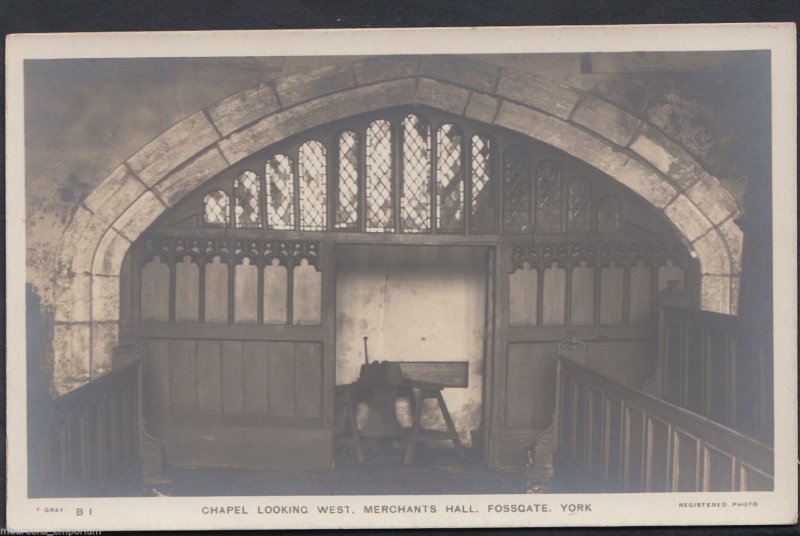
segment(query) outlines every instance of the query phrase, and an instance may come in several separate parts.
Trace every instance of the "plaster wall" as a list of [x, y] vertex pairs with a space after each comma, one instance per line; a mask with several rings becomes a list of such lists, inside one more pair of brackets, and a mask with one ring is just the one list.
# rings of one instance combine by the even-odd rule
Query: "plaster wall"
[[[444, 389], [444, 396], [460, 436], [469, 444], [470, 432], [480, 425], [483, 372], [483, 348], [486, 270], [486, 248], [470, 247], [356, 246], [340, 246], [337, 250], [337, 297], [336, 384], [348, 383], [355, 380], [364, 361], [363, 337], [368, 336], [370, 361], [469, 361], [469, 387]], [[437, 412], [430, 407], [422, 417], [430, 424], [444, 425]]]

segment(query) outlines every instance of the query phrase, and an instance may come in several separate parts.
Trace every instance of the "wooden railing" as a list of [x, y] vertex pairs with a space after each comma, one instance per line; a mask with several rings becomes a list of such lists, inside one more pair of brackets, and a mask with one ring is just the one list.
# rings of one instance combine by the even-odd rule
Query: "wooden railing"
[[770, 446], [678, 406], [612, 380], [577, 364], [562, 356], [559, 360], [556, 435], [558, 457], [566, 469], [572, 469], [591, 482], [593, 491], [663, 492], [668, 491], [746, 491], [773, 490], [773, 451]]
[[128, 495], [141, 493], [140, 428], [141, 424], [140, 395], [141, 381], [140, 360], [118, 369], [42, 406], [29, 408], [29, 497]]
[[773, 427], [772, 357], [769, 345], [747, 322], [740, 317], [673, 306], [662, 306], [660, 325], [660, 357], [661, 397], [667, 400], [766, 443], [772, 444]]

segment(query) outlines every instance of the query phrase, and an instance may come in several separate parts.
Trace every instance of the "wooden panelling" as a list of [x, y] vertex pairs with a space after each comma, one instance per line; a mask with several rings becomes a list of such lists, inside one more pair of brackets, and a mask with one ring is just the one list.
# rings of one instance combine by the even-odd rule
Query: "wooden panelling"
[[508, 346], [508, 364], [506, 410], [506, 424], [512, 428], [526, 428], [545, 427], [551, 422], [555, 403], [555, 387], [554, 383], [556, 362], [556, 350], [553, 344], [529, 343], [531, 344], [512, 344]]
[[29, 481], [28, 492], [31, 497], [79, 497], [129, 495], [141, 492], [141, 465], [139, 453], [140, 405], [140, 362], [137, 361], [108, 374], [42, 406], [28, 408], [33, 412], [28, 436], [29, 458]]
[[296, 413], [298, 417], [306, 417], [317, 418], [321, 417], [322, 401], [322, 345], [313, 343], [298, 343], [296, 347], [295, 382], [296, 404]]
[[170, 267], [157, 256], [141, 268], [140, 302], [141, 314], [142, 319], [165, 321], [169, 319], [170, 279]]
[[220, 260], [220, 256], [215, 256], [211, 262], [205, 265], [204, 309], [206, 322], [219, 322], [223, 323], [228, 321], [228, 301], [229, 293], [228, 284], [229, 272], [228, 265]]
[[269, 343], [268, 386], [268, 396], [271, 415], [282, 417], [295, 416], [295, 343], [281, 342]]
[[293, 323], [300, 325], [316, 325], [321, 323], [322, 313], [322, 274], [314, 266], [309, 264], [307, 260], [303, 259], [300, 264], [293, 269]]
[[171, 339], [148, 339], [144, 341], [145, 355], [145, 370], [150, 396], [146, 407], [148, 414], [161, 418], [168, 415], [181, 416], [214, 416], [235, 417], [245, 415], [294, 419], [320, 419], [322, 415], [323, 371], [322, 344], [318, 342], [203, 340]]
[[657, 288], [659, 292], [667, 289], [669, 285], [669, 281], [677, 281], [677, 289], [685, 289], [685, 271], [671, 259], [667, 259], [664, 265], [661, 265], [658, 270]]
[[176, 263], [175, 270], [175, 320], [180, 322], [185, 321], [195, 322], [199, 320], [200, 287], [199, 266], [194, 262], [190, 256], [186, 255], [181, 262]]
[[772, 443], [773, 422], [772, 401], [773, 394], [771, 372], [772, 360], [770, 341], [764, 341], [745, 319], [739, 317], [672, 306], [662, 306], [661, 314], [660, 358], [664, 381], [662, 391], [664, 398], [767, 443]]
[[512, 325], [535, 325], [537, 321], [538, 285], [538, 269], [530, 267], [529, 263], [525, 263], [522, 267], [517, 269], [509, 275], [509, 320]]
[[272, 260], [271, 264], [265, 266], [263, 270], [264, 288], [263, 300], [264, 322], [270, 324], [286, 324], [288, 319], [287, 304], [288, 306], [288, 277], [286, 267], [280, 264], [277, 258]]
[[605, 325], [622, 323], [623, 317], [624, 283], [624, 269], [615, 265], [612, 261], [611, 265], [601, 268], [600, 295], [600, 323]]
[[[557, 452], [602, 489], [608, 491], [676, 491], [685, 492], [708, 491], [755, 491], [772, 489], [774, 455], [771, 447], [699, 415], [617, 382], [561, 356], [558, 362], [559, 406], [557, 410]], [[583, 455], [580, 437], [588, 437], [588, 456]], [[579, 395], [583, 385], [588, 389], [589, 396]], [[599, 405], [605, 409], [602, 413], [595, 409]]]
[[244, 402], [244, 395], [245, 379], [243, 361], [243, 343], [239, 341], [222, 341], [221, 346], [222, 350], [221, 359], [222, 409], [224, 414], [229, 415], [239, 415], [245, 413]]
[[143, 343], [146, 358], [143, 366], [144, 382], [147, 386], [147, 395], [144, 399], [144, 408], [145, 412], [164, 411], [170, 408], [169, 361], [169, 342], [165, 340], [148, 339]]
[[197, 410], [198, 414], [217, 415], [222, 413], [221, 343], [217, 341], [197, 341], [197, 368], [196, 372], [197, 378]]
[[594, 323], [594, 285], [595, 271], [593, 267], [589, 267], [586, 261], [581, 261], [580, 266], [573, 267], [571, 274], [570, 305], [570, 323], [574, 325], [586, 325]]
[[270, 343], [259, 341], [247, 341], [242, 343], [243, 390], [244, 410], [245, 414], [268, 415], [270, 411], [270, 402], [269, 398], [270, 386], [269, 354], [268, 349]]
[[256, 323], [258, 320], [258, 267], [251, 264], [250, 259], [245, 257], [240, 264], [236, 264], [234, 272], [234, 321], [238, 323]]
[[197, 392], [196, 357], [197, 345], [195, 341], [179, 340], [173, 340], [168, 342], [169, 378], [171, 411], [180, 414], [194, 414], [197, 409]]
[[554, 262], [544, 270], [543, 285], [542, 322], [545, 325], [555, 325], [564, 324], [566, 319], [566, 270]]
[[651, 321], [653, 314], [652, 268], [648, 266], [640, 259], [636, 264], [630, 268], [629, 297], [629, 323], [645, 323]]

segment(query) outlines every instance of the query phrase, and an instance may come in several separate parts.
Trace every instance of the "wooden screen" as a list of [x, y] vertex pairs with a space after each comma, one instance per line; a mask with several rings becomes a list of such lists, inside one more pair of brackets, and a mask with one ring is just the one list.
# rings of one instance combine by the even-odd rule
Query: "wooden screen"
[[[326, 279], [321, 260], [323, 245], [315, 240], [276, 240], [191, 236], [179, 237], [147, 236], [139, 242], [136, 253], [139, 267], [136, 331], [144, 352], [145, 414], [158, 436], [167, 444], [166, 453], [173, 463], [188, 465], [224, 465], [273, 466], [282, 458], [270, 450], [287, 447], [274, 440], [287, 430], [302, 430], [306, 444], [299, 446], [294, 466], [329, 467], [331, 418], [325, 402], [333, 390], [324, 380], [332, 376], [332, 350], [329, 325], [322, 310], [323, 293], [332, 291], [332, 282]], [[238, 452], [220, 446], [228, 436], [244, 438]], [[218, 447], [199, 447], [211, 437]], [[187, 444], [186, 437], [194, 437], [199, 445]], [[260, 458], [255, 452], [256, 446], [263, 450]]]

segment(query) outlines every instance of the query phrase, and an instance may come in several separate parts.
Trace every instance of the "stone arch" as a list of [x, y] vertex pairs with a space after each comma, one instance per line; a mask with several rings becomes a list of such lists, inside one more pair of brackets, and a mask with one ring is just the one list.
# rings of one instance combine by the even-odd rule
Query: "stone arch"
[[725, 313], [735, 312], [741, 261], [742, 233], [733, 221], [739, 212], [735, 202], [718, 180], [706, 172], [688, 153], [654, 127], [600, 99], [534, 75], [461, 58], [427, 57], [377, 58], [326, 67], [244, 90], [188, 117], [156, 137], [95, 187], [77, 208], [63, 236], [56, 264], [54, 392], [60, 395], [110, 370], [112, 348], [117, 344], [120, 303], [120, 266], [130, 245], [159, 216], [207, 180], [238, 161], [274, 143], [312, 127], [356, 114], [404, 104], [421, 104], [522, 133], [556, 147], [593, 166], [633, 190], [672, 222], [701, 264], [701, 307]]

